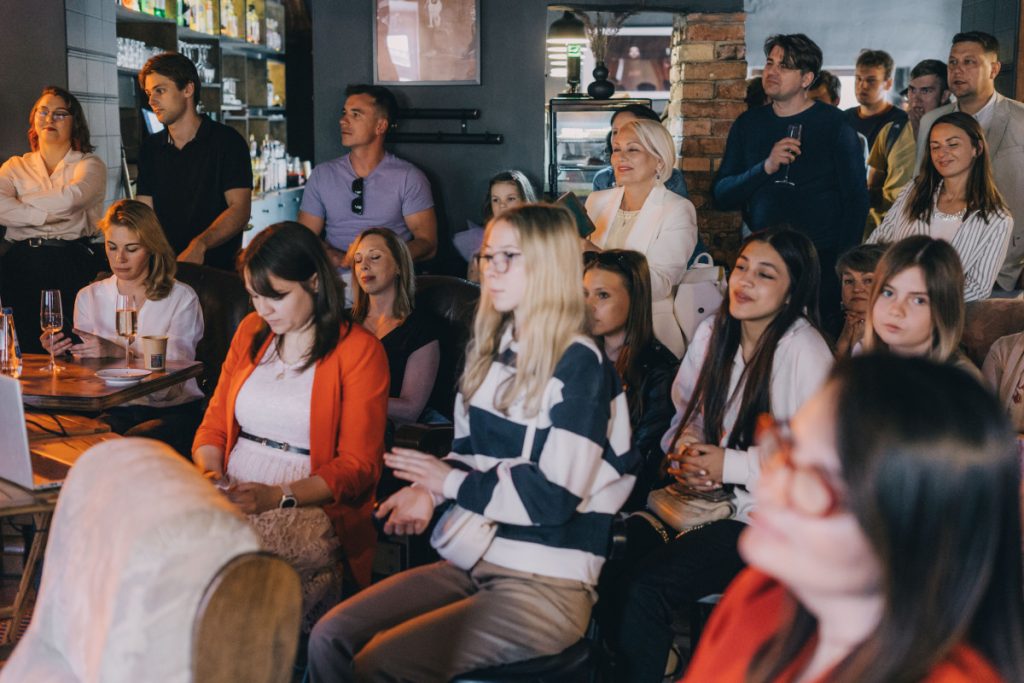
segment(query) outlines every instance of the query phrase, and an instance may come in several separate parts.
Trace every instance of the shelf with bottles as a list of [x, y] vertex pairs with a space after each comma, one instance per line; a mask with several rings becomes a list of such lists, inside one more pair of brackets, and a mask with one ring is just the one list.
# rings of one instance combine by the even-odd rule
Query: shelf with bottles
[[122, 21], [164, 22], [174, 23], [177, 17], [177, 8], [175, 0], [113, 0], [117, 5], [117, 20]]

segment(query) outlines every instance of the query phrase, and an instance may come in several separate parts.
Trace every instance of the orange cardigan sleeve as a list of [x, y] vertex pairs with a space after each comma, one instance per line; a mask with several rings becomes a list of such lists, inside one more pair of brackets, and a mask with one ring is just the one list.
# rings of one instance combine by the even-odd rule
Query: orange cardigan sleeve
[[202, 445], [212, 445], [226, 451], [229, 446], [230, 431], [234, 421], [234, 396], [239, 379], [239, 374], [252, 365], [248, 355], [251, 342], [261, 324], [261, 320], [256, 313], [250, 313], [242, 322], [234, 335], [221, 370], [217, 386], [209, 402], [201, 424], [196, 433], [193, 444], [193, 452]]
[[332, 392], [333, 396], [318, 396], [313, 408], [315, 429], [328, 443], [333, 457], [323, 462], [317, 457], [319, 448], [313, 452], [312, 473], [321, 477], [332, 491], [336, 502], [360, 499], [375, 488], [383, 467], [382, 459], [390, 377], [387, 358], [382, 345], [376, 338], [359, 325], [353, 323], [332, 358], [337, 365], [339, 386], [325, 383], [324, 388]]

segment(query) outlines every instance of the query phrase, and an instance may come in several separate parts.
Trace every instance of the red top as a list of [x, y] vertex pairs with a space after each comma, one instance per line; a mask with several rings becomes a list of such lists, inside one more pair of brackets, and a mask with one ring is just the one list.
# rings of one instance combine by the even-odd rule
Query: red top
[[[375, 499], [374, 492], [381, 473], [389, 387], [388, 363], [383, 348], [377, 339], [357, 323], [346, 332], [343, 326], [338, 346], [315, 365], [310, 412], [310, 446], [311, 474], [323, 478], [335, 497], [323, 508], [334, 524], [347, 562], [355, 580], [363, 587], [369, 584], [377, 534], [371, 519]], [[224, 362], [218, 384], [194, 440], [193, 450], [202, 445], [214, 445], [225, 452], [225, 467], [240, 430], [235, 414], [235, 403], [240, 389], [255, 368], [248, 349], [262, 322], [256, 313], [251, 313], [240, 323]], [[256, 357], [260, 359], [275, 335], [270, 334]]]
[[[785, 588], [776, 580], [754, 569], [745, 569], [730, 585], [721, 602], [714, 610], [707, 626], [703, 633], [696, 653], [682, 680], [686, 683], [743, 683], [750, 663], [758, 650], [782, 625], [788, 602]], [[1003, 680], [981, 654], [967, 645], [958, 645], [920, 683], [999, 683]], [[795, 679], [812, 654], [813, 643], [808, 643], [797, 659], [776, 679], [776, 683], [789, 683]], [[814, 682], [827, 683], [828, 677], [825, 673]]]

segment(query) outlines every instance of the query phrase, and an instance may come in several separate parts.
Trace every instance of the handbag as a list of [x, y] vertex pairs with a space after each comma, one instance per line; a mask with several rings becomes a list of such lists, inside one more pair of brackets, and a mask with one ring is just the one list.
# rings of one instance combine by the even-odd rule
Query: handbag
[[678, 484], [672, 484], [663, 488], [652, 491], [648, 496], [647, 509], [660, 520], [677, 532], [686, 532], [695, 527], [731, 517], [736, 510], [731, 497], [713, 500], [701, 492], [685, 488]]
[[716, 312], [723, 302], [728, 287], [724, 267], [715, 265], [710, 254], [704, 252], [696, 256], [690, 268], [685, 272], [681, 281], [677, 288], [673, 304], [674, 315], [688, 345], [691, 343], [697, 328], [703, 320]]
[[[495, 536], [497, 526], [495, 522], [479, 514], [466, 509], [454, 502], [443, 514], [432, 531], [430, 542], [439, 555], [461, 569], [468, 571], [481, 559], [490, 546]], [[528, 458], [532, 450], [536, 431], [536, 417], [527, 428], [521, 453], [521, 458]]]

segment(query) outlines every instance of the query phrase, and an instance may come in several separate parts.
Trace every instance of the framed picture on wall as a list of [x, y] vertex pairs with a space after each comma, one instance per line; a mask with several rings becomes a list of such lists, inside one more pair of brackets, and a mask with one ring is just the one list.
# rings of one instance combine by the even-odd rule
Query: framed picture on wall
[[[609, 39], [605, 62], [609, 72], [609, 79], [616, 85], [616, 93], [623, 93], [628, 97], [650, 98], [655, 101], [668, 99], [670, 87], [671, 47], [672, 25], [646, 27], [624, 27]], [[584, 76], [584, 88], [592, 81], [593, 57], [583, 63]]]
[[480, 0], [373, 0], [375, 5], [374, 60], [374, 83], [385, 85], [480, 85], [480, 37], [479, 30]]

